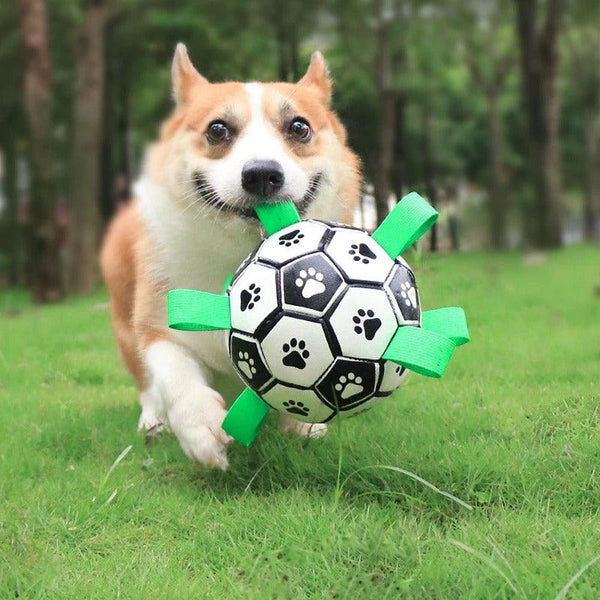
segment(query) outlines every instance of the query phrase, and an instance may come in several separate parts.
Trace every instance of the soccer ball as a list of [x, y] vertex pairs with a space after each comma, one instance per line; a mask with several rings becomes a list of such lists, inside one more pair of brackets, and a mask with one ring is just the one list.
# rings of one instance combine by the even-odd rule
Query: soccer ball
[[362, 230], [335, 223], [310, 220], [293, 224], [267, 238], [240, 266], [227, 291], [230, 298], [231, 324], [228, 348], [234, 367], [245, 383], [273, 408], [306, 422], [325, 422], [337, 415], [347, 417], [369, 409], [394, 391], [405, 378], [406, 368], [381, 358], [399, 325], [420, 326], [421, 314], [419, 297], [413, 272], [403, 258], [393, 260], [375, 240]]

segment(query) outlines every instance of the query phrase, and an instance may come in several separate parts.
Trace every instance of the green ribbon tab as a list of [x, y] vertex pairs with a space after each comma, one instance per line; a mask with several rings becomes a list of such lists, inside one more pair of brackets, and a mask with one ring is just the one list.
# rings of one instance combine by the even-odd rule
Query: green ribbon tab
[[413, 326], [403, 326], [398, 329], [384, 353], [382, 358], [398, 363], [413, 371], [426, 376], [438, 378], [442, 376], [452, 355], [456, 345], [451, 339], [437, 332]]
[[373, 239], [379, 243], [393, 260], [405, 250], [417, 241], [435, 222], [440, 214], [416, 192], [411, 192], [400, 201], [378, 227], [372, 235]]
[[246, 388], [238, 397], [229, 410], [222, 424], [222, 429], [236, 440], [247, 447], [251, 444], [258, 434], [266, 418], [269, 411], [269, 407], [251, 388]]
[[221, 291], [221, 294], [225, 295], [230, 285], [234, 278], [234, 273], [230, 273], [225, 280]]
[[300, 217], [296, 208], [292, 201], [285, 201], [285, 202], [261, 204], [255, 207], [255, 211], [267, 234], [269, 236], [281, 230], [290, 225], [300, 222]]
[[185, 289], [176, 289], [168, 292], [168, 321], [169, 327], [179, 330], [200, 331], [220, 330], [231, 329], [230, 305], [228, 296], [220, 295], [201, 291]]
[[422, 328], [431, 331], [438, 333], [452, 340], [458, 346], [465, 344], [470, 341], [470, 335], [468, 330], [465, 312], [462, 308], [456, 307], [447, 307], [438, 309], [426, 311], [422, 313], [421, 324]]

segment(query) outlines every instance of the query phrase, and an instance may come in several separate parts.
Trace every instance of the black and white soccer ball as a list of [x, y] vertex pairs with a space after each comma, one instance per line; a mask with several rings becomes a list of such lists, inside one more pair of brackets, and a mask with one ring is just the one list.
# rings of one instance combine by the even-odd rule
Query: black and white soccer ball
[[343, 417], [363, 412], [394, 391], [404, 379], [406, 372], [403, 367], [381, 358], [398, 327], [406, 325], [419, 326], [421, 318], [420, 301], [413, 272], [403, 259], [392, 260], [380, 245], [364, 231], [341, 224], [310, 220], [292, 225], [268, 237], [240, 266], [228, 290], [232, 325], [227, 348], [238, 375], [273, 408], [306, 422], [326, 422], [338, 414]]

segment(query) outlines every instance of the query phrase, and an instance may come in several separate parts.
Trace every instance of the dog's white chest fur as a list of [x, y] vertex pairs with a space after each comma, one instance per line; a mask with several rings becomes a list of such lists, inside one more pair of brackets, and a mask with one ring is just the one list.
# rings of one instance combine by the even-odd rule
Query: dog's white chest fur
[[[137, 184], [135, 190], [141, 216], [156, 247], [150, 267], [150, 276], [160, 281], [168, 281], [168, 289], [185, 288], [220, 293], [227, 276], [235, 271], [244, 258], [260, 243], [259, 225], [247, 224], [239, 218], [223, 224], [208, 216], [201, 215], [193, 208], [185, 209], [169, 198], [164, 190], [143, 178]], [[173, 331], [173, 335], [187, 346], [202, 363], [214, 370], [233, 374], [226, 352], [226, 332], [189, 332]], [[157, 299], [156, 318], [163, 323], [167, 321], [166, 294]]]

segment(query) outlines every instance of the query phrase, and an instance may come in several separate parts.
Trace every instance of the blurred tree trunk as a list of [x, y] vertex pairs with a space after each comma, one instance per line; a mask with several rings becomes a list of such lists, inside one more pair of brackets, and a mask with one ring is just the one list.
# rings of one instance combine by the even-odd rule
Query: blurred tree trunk
[[584, 208], [584, 232], [585, 238], [589, 241], [594, 240], [598, 235], [597, 231], [600, 208], [600, 164], [598, 150], [598, 89], [595, 96], [584, 109], [584, 134], [585, 138], [584, 142], [586, 169], [586, 190]]
[[500, 90], [495, 86], [486, 94], [488, 105], [488, 121], [490, 133], [490, 161], [491, 169], [489, 217], [490, 221], [490, 239], [492, 248], [499, 249], [506, 247], [506, 213], [507, 209], [503, 155], [504, 137], [502, 121], [499, 106], [499, 100]]
[[548, 0], [545, 5], [545, 14], [538, 17], [545, 20], [540, 27], [536, 22], [541, 3], [530, 0], [515, 0], [517, 11], [517, 32], [520, 44], [524, 105], [527, 118], [530, 153], [530, 167], [532, 171], [536, 206], [537, 229], [534, 242], [537, 247], [558, 247], [562, 245], [561, 226], [562, 222], [559, 137], [560, 109], [558, 87], [559, 50], [558, 40], [564, 14], [564, 0]]
[[71, 168], [71, 207], [69, 273], [69, 289], [75, 293], [89, 293], [93, 291], [98, 279], [97, 253], [100, 229], [99, 197], [100, 193], [100, 159], [102, 143], [102, 126], [105, 70], [104, 61], [104, 33], [109, 10], [109, 0], [85, 0], [86, 11], [83, 24], [77, 42], [73, 154]]
[[298, 32], [295, 27], [291, 27], [289, 33], [290, 62], [290, 68], [292, 76], [292, 81], [296, 81], [300, 79], [301, 75], [299, 61], [299, 45]]
[[[471, 74], [474, 80], [484, 93], [487, 105], [487, 118], [489, 134], [490, 168], [489, 203], [488, 207], [490, 240], [491, 248], [500, 249], [506, 247], [506, 214], [508, 207], [506, 196], [506, 187], [504, 163], [504, 130], [499, 103], [505, 80], [513, 64], [512, 51], [498, 57], [494, 40], [491, 36], [485, 48], [470, 48], [467, 55]], [[486, 76], [480, 68], [476, 54], [485, 51], [492, 64], [492, 74]]]
[[104, 97], [103, 102], [101, 161], [100, 190], [100, 206], [101, 218], [103, 225], [108, 222], [115, 211], [115, 188], [116, 170], [115, 165], [117, 152], [115, 148], [116, 144], [116, 113], [119, 109], [116, 90], [122, 77], [126, 77], [126, 68], [122, 65], [126, 60], [123, 56], [120, 62], [116, 56], [121, 50], [117, 45], [114, 34], [118, 22], [116, 18], [112, 18], [107, 21], [105, 32], [105, 42], [106, 46], [105, 59]]
[[29, 134], [32, 184], [29, 210], [30, 222], [28, 241], [29, 280], [34, 301], [39, 303], [59, 300], [64, 295], [61, 284], [58, 237], [55, 222], [55, 190], [54, 186], [51, 120], [52, 106], [52, 81], [53, 69], [47, 23], [46, 5], [44, 0], [20, 0], [20, 21], [24, 52], [23, 91], [23, 103]]
[[[431, 119], [431, 111], [426, 102], [422, 107], [422, 118], [421, 127], [423, 167], [423, 175], [425, 191], [425, 195], [430, 203], [434, 208], [437, 206], [437, 190], [435, 182], [435, 165], [432, 146]], [[438, 250], [438, 225], [434, 223], [430, 233], [430, 251], [434, 252]]]
[[16, 182], [16, 156], [14, 142], [11, 141], [4, 145], [5, 152], [4, 156], [5, 176], [5, 187], [7, 203], [8, 243], [8, 255], [9, 259], [8, 272], [8, 280], [9, 286], [16, 286], [22, 284], [22, 274], [19, 267], [19, 229], [17, 215], [18, 196]]
[[378, 153], [375, 164], [374, 189], [377, 224], [380, 224], [389, 212], [388, 202], [391, 188], [390, 180], [392, 163], [394, 155], [396, 128], [396, 94], [392, 87], [392, 75], [391, 54], [389, 45], [392, 20], [386, 13], [383, 0], [376, 0], [375, 4], [376, 18], [375, 34], [376, 38], [376, 60], [375, 71], [376, 85], [379, 101], [380, 122], [378, 137]]
[[406, 159], [405, 140], [405, 119], [406, 97], [401, 93], [397, 93], [396, 98], [395, 118], [396, 124], [396, 131], [394, 149], [394, 167], [392, 171], [393, 185], [400, 200], [401, 198], [405, 184], [405, 175], [404, 168]]
[[103, 107], [103, 132], [101, 158], [101, 195], [100, 202], [102, 222], [106, 224], [116, 211], [119, 203], [125, 202], [130, 198], [131, 182], [133, 175], [131, 143], [130, 104], [130, 82], [131, 72], [128, 58], [124, 56], [116, 38], [116, 30], [120, 23], [119, 18], [115, 17], [108, 20], [105, 33], [106, 55], [106, 68]]
[[581, 4], [579, 12], [572, 15], [571, 27], [566, 37], [569, 79], [582, 105], [583, 119], [583, 139], [585, 182], [583, 213], [583, 229], [585, 240], [592, 241], [600, 235], [597, 229], [600, 216], [600, 165], [598, 151], [598, 144], [600, 108], [600, 36], [597, 26], [598, 16], [600, 16], [600, 4], [596, 4], [594, 13], [590, 14], [591, 5]]

